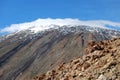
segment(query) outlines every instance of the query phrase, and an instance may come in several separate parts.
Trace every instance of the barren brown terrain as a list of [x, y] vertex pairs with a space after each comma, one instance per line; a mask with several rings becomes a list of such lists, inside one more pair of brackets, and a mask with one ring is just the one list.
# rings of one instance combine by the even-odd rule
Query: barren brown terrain
[[86, 49], [85, 50], [86, 54], [81, 58], [78, 58], [74, 59], [67, 63], [62, 63], [46, 73], [38, 75], [31, 80], [120, 80], [120, 38], [116, 38], [116, 39], [109, 40], [97, 42], [93, 41], [89, 42], [89, 43]]

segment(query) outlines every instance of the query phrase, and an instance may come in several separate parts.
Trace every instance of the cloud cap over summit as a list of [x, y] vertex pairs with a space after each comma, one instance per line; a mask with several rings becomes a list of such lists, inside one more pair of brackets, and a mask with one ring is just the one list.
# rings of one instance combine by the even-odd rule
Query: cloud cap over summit
[[84, 21], [82, 20], [69, 18], [59, 19], [61, 18], [54, 19], [50, 18], [42, 19], [40, 18], [36, 20], [31, 22], [27, 22], [16, 24], [11, 24], [11, 25], [0, 30], [1, 33], [8, 32], [6, 33], [10, 33], [18, 31], [25, 30], [31, 28], [31, 30], [35, 31], [35, 32], [39, 31], [43, 31], [43, 30], [51, 28], [55, 28], [55, 26], [49, 26], [52, 25], [57, 25], [61, 27], [61, 26], [66, 25], [72, 25], [70, 26], [78, 25], [82, 25], [94, 27], [106, 28], [119, 29], [120, 29], [120, 23], [118, 22], [114, 22], [106, 20], [84, 20]]

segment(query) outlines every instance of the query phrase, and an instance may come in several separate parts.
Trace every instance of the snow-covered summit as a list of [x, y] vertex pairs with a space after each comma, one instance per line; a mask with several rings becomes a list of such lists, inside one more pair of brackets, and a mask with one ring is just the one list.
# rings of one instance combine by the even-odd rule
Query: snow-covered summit
[[37, 33], [35, 32], [43, 31], [47, 29], [53, 28], [57, 29], [56, 28], [65, 26], [66, 24], [68, 27], [82, 25], [94, 27], [105, 28], [109, 28], [116, 29], [116, 27], [120, 29], [120, 23], [110, 21], [104, 20], [92, 20], [84, 21], [77, 19], [66, 18], [64, 19], [54, 19], [48, 18], [46, 19], [38, 19], [34, 21], [30, 22], [21, 23], [17, 24], [13, 24], [9, 26], [4, 28], [5, 29], [0, 30], [1, 33], [7, 32], [8, 33], [18, 32], [24, 30], [32, 30], [30, 31]]

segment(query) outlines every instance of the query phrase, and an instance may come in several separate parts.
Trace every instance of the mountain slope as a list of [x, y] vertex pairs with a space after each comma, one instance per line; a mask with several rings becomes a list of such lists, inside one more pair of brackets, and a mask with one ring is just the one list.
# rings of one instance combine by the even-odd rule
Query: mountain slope
[[59, 65], [53, 69], [44, 74], [39, 75], [33, 78], [35, 79], [32, 80], [120, 80], [120, 38], [118, 38], [114, 39], [105, 41], [95, 42], [96, 41], [91, 41], [86, 49], [86, 55], [85, 55], [81, 58], [77, 58], [72, 60], [68, 63], [67, 64], [63, 63]]
[[87, 45], [89, 41], [93, 40], [96, 41], [107, 40], [115, 37], [119, 37], [120, 36], [120, 32], [118, 31], [105, 29], [97, 28], [86, 26], [75, 26], [69, 27], [68, 25], [61, 27], [56, 26], [58, 25], [53, 25], [59, 28], [56, 29], [52, 28], [44, 31], [36, 32], [38, 33], [33, 33], [30, 29], [17, 32], [13, 34], [9, 35], [6, 36], [1, 39], [0, 48], [0, 79], [3, 80], [29, 80], [33, 77], [39, 73], [44, 73], [51, 69], [55, 66], [59, 64], [64, 62], [68, 62], [72, 59], [79, 56], [81, 57], [82, 56], [85, 54], [84, 50]]

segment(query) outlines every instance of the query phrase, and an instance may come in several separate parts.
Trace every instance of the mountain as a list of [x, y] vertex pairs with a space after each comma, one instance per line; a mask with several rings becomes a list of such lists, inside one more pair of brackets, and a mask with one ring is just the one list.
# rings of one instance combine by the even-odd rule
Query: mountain
[[72, 60], [68, 63], [63, 63], [57, 66], [51, 70], [46, 73], [42, 74], [39, 75], [33, 78], [33, 80], [120, 80], [120, 38], [115, 38], [115, 39], [103, 41], [97, 42], [93, 41], [89, 42], [88, 47], [85, 49], [86, 53], [82, 58], [77, 58]]
[[[79, 56], [80, 57], [81, 57], [86, 54], [85, 53], [84, 49], [87, 47], [89, 41], [98, 41], [107, 40], [118, 37], [120, 36], [120, 32], [118, 31], [104, 28], [96, 27], [81, 25], [62, 25], [50, 24], [52, 25], [41, 26], [45, 29], [41, 31], [41, 27], [37, 26], [31, 26], [25, 29], [16, 30], [9, 34], [0, 38], [0, 80], [29, 80], [36, 76], [37, 74], [44, 73], [52, 69], [53, 68], [57, 65], [62, 63], [66, 63], [75, 58]], [[3, 30], [8, 30], [8, 28], [7, 28]], [[10, 26], [9, 31], [11, 28]]]

